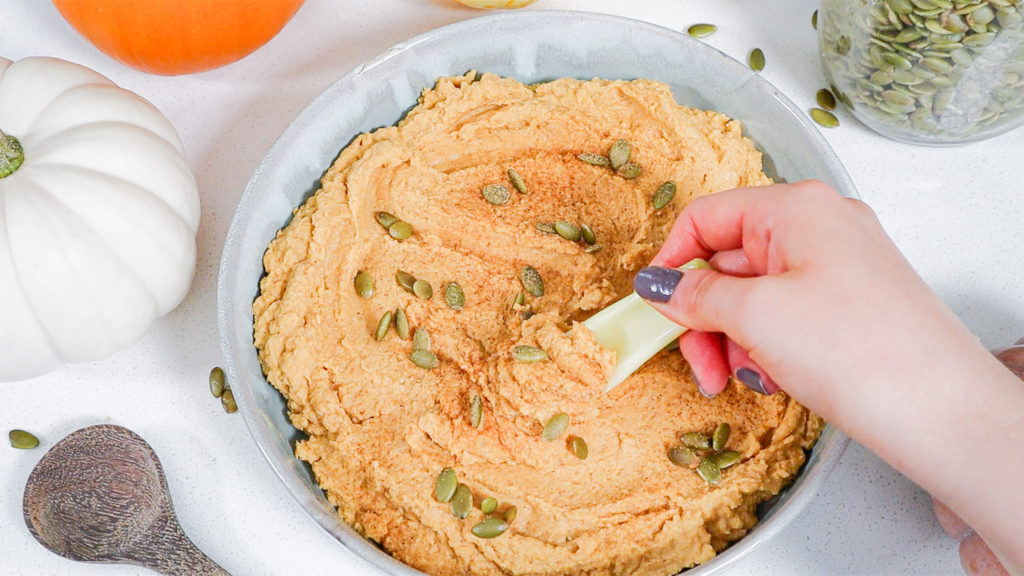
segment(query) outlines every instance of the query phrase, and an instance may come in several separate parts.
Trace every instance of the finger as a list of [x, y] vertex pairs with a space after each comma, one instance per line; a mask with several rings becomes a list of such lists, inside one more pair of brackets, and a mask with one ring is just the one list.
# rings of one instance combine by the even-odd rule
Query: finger
[[689, 330], [680, 337], [679, 342], [680, 351], [688, 363], [691, 371], [699, 389], [703, 395], [710, 398], [715, 396], [726, 388], [730, 374], [723, 347], [723, 335], [719, 333]]
[[744, 248], [750, 250], [766, 250], [767, 238], [762, 239], [759, 247], [755, 232], [764, 226], [760, 223], [771, 222], [766, 217], [779, 208], [775, 199], [786, 185], [771, 186], [734, 189], [695, 199], [690, 202], [677, 219], [665, 242], [651, 264], [675, 268], [694, 258], [709, 258], [714, 252]]
[[737, 337], [743, 330], [743, 308], [753, 305], [753, 295], [758, 284], [769, 278], [737, 278], [711, 270], [696, 269], [681, 271], [675, 269], [652, 266], [640, 270], [634, 278], [634, 288], [639, 295], [660, 312], [674, 322], [698, 331], [721, 332]]
[[959, 551], [962, 568], [968, 576], [1009, 576], [1008, 572], [989, 547], [978, 534], [974, 533], [961, 540]]
[[711, 258], [709, 262], [713, 269], [731, 276], [746, 277], [751, 277], [757, 275], [757, 272], [742, 249], [732, 249], [734, 250], [720, 251], [715, 253]]
[[725, 343], [726, 356], [731, 372], [737, 380], [751, 390], [767, 395], [772, 394], [780, 390], [779, 386], [771, 379], [770, 375], [751, 359], [748, 352], [733, 340], [726, 338]]
[[933, 507], [935, 516], [945, 533], [949, 536], [959, 541], [971, 532], [971, 528], [954, 512], [937, 499], [933, 498]]

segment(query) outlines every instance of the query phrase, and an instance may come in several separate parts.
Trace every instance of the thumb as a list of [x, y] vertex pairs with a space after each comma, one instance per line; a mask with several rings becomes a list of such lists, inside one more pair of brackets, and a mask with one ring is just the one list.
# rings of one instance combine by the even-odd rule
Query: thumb
[[757, 282], [757, 278], [741, 278], [706, 269], [681, 270], [651, 266], [640, 270], [634, 278], [634, 288], [639, 296], [672, 321], [692, 329], [710, 332], [722, 332], [735, 339], [741, 337], [742, 317]]

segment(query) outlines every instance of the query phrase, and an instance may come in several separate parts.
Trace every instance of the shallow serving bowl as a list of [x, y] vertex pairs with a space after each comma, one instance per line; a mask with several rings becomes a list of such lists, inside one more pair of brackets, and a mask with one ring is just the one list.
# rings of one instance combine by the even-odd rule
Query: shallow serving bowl
[[[743, 122], [745, 132], [765, 154], [766, 172], [777, 180], [822, 179], [846, 196], [857, 197], [851, 181], [828, 144], [797, 107], [756, 73], [722, 53], [679, 32], [635, 20], [589, 13], [545, 11], [506, 13], [474, 19], [435, 30], [395, 46], [336, 81], [300, 114], [273, 146], [246, 187], [228, 234], [221, 264], [218, 291], [219, 326], [227, 373], [238, 405], [251, 434], [280, 479], [302, 508], [336, 540], [385, 574], [404, 576], [421, 573], [393, 559], [342, 521], [318, 487], [308, 467], [292, 454], [299, 433], [288, 422], [284, 400], [264, 378], [253, 343], [252, 303], [257, 294], [264, 250], [298, 205], [319, 186], [319, 178], [356, 134], [394, 123], [415, 103], [422, 88], [432, 86], [436, 78], [476, 70], [511, 76], [528, 83], [564, 77], [629, 79], [646, 78], [668, 83], [681, 104], [717, 110]], [[830, 425], [823, 433], [795, 483], [761, 508], [761, 522], [747, 535], [711, 561], [688, 571], [687, 576], [715, 574], [790, 523], [835, 467], [849, 440]]]

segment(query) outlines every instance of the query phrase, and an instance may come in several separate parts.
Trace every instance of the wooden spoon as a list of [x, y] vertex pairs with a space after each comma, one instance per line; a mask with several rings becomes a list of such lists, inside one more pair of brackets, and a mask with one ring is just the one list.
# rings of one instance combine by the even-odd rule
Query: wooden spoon
[[183, 532], [175, 516], [162, 467], [152, 448], [138, 435], [120, 426], [98, 425], [76, 431], [55, 445], [39, 462], [28, 479], [23, 502], [24, 519], [33, 536], [50, 551], [71, 559], [85, 562], [133, 564], [150, 568], [162, 574], [228, 575], [225, 571], [199, 550]]

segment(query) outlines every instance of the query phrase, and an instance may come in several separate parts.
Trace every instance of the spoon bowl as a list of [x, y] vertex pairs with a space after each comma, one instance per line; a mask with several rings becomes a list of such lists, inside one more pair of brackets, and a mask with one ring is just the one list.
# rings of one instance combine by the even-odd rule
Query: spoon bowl
[[31, 533], [44, 547], [57, 554], [76, 561], [104, 563], [121, 563], [145, 566], [164, 574], [228, 574], [199, 550], [183, 532], [175, 516], [163, 470], [155, 453], [148, 443], [132, 431], [116, 425], [98, 425], [76, 431], [57, 443], [37, 464], [28, 479], [23, 502], [24, 518]]

